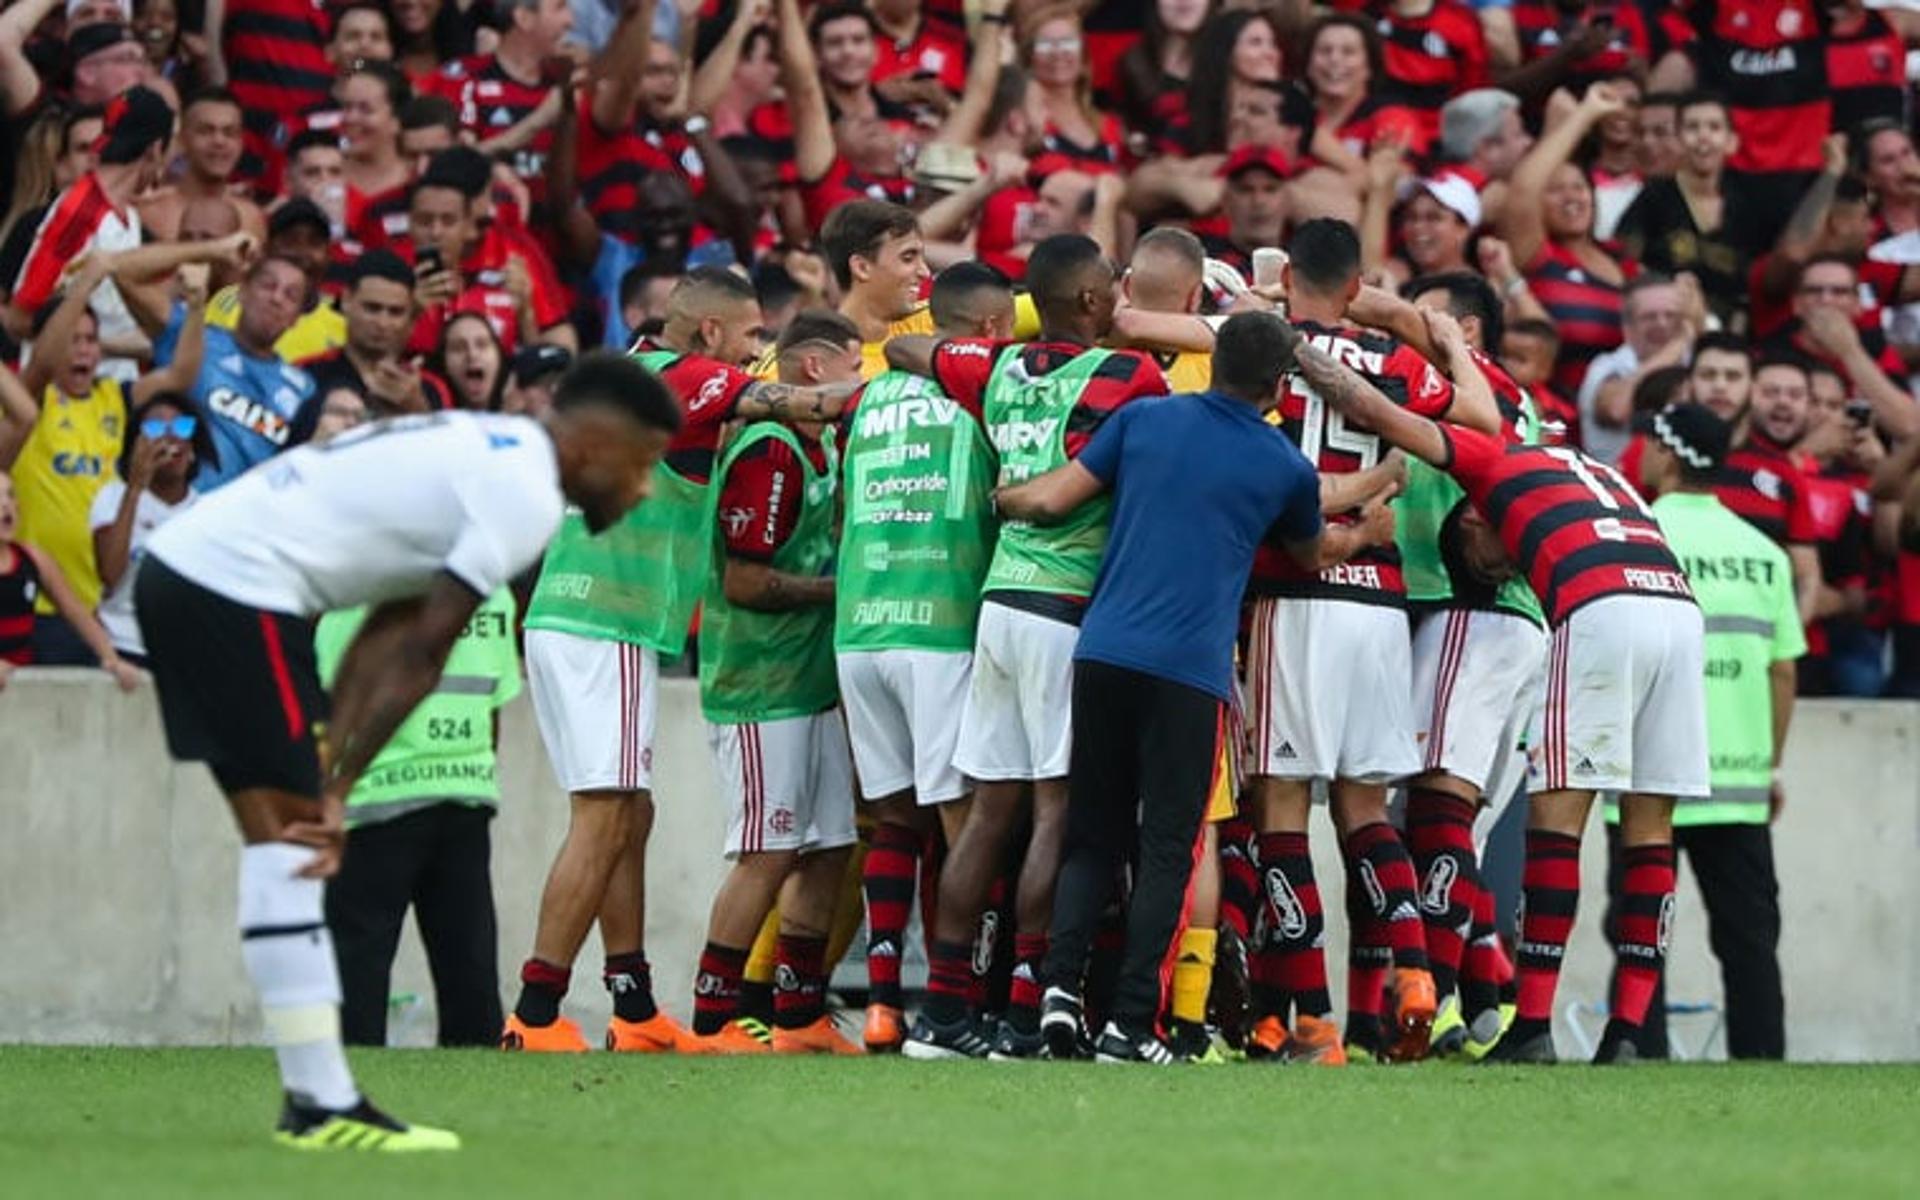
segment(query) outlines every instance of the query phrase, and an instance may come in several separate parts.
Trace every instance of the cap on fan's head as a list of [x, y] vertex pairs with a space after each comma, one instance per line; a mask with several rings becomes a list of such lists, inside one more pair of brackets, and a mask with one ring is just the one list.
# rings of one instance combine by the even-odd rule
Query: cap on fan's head
[[1461, 175], [1442, 172], [1434, 176], [1421, 178], [1414, 181], [1403, 191], [1402, 200], [1423, 191], [1446, 209], [1461, 219], [1470, 230], [1477, 228], [1481, 223], [1483, 211], [1478, 191], [1470, 181]]
[[1262, 145], [1244, 145], [1233, 151], [1219, 168], [1219, 177], [1232, 179], [1250, 170], [1265, 170], [1279, 180], [1285, 180], [1294, 173], [1294, 165], [1281, 150], [1275, 147]]
[[527, 387], [565, 372], [572, 365], [573, 357], [565, 347], [550, 344], [534, 343], [519, 346], [511, 356], [510, 365], [513, 382], [520, 387]]
[[312, 200], [302, 197], [297, 197], [287, 201], [272, 212], [268, 219], [268, 232], [271, 237], [302, 226], [317, 229], [323, 238], [331, 238], [331, 223], [322, 209]]

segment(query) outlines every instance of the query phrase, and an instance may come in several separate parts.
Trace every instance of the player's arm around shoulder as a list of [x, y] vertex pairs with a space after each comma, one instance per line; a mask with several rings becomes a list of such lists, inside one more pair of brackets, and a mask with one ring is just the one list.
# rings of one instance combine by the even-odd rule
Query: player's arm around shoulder
[[1368, 429], [1399, 449], [1443, 468], [1450, 464], [1452, 452], [1447, 437], [1437, 423], [1397, 406], [1364, 378], [1306, 342], [1295, 330], [1291, 340], [1297, 371], [1318, 396], [1349, 422]]
[[1127, 431], [1142, 410], [1130, 404], [1115, 409], [1101, 424], [1079, 454], [1069, 462], [1021, 484], [999, 489], [994, 493], [995, 508], [1002, 516], [1044, 524], [1057, 523], [1117, 481], [1126, 445]]

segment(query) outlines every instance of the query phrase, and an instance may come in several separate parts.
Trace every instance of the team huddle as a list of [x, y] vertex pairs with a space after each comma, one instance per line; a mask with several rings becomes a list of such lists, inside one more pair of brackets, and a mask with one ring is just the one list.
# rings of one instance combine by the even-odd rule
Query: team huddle
[[[864, 1049], [926, 1058], [1218, 1061], [1224, 1044], [1250, 1059], [1336, 1063], [1457, 1052], [1511, 1062], [1553, 1061], [1550, 1010], [1578, 894], [1578, 845], [1595, 792], [1619, 793], [1626, 872], [1604, 1062], [1627, 1057], [1661, 971], [1674, 888], [1672, 801], [1708, 792], [1700, 613], [1646, 503], [1615, 470], [1549, 440], [1530, 398], [1495, 362], [1501, 305], [1477, 276], [1416, 280], [1401, 298], [1363, 284], [1356, 231], [1335, 219], [1301, 225], [1279, 284], [1242, 296], [1224, 323], [1194, 316], [1206, 263], [1191, 234], [1148, 234], [1124, 280], [1091, 239], [1061, 234], [1034, 248], [1021, 297], [992, 267], [962, 262], [927, 280], [911, 212], [861, 200], [829, 216], [821, 241], [847, 299], [840, 312], [803, 312], [757, 362], [760, 309], [751, 285], [724, 269], [693, 270], [673, 291], [663, 327], [623, 357], [589, 356], [566, 377], [545, 419], [454, 415], [397, 419], [280, 458], [209, 498], [154, 539], [138, 605], [174, 752], [212, 764], [244, 834], [240, 922], [288, 1093], [283, 1140], [432, 1148], [458, 1139], [387, 1117], [359, 1095], [339, 1053], [335, 979], [317, 882], [338, 859], [340, 798], [423, 694], [475, 606], [545, 556], [525, 614], [527, 670], [541, 732], [573, 811], [501, 1044], [522, 1051], [587, 1050], [586, 1035], [559, 1011], [587, 930], [601, 926], [613, 1051], [860, 1053], [826, 1011], [827, 980], [865, 914], [870, 995]], [[696, 622], [700, 697], [727, 820], [728, 873], [714, 901], [686, 1028], [659, 1010], [642, 940], [659, 659], [681, 653]], [[1532, 796], [1518, 961], [1508, 961], [1478, 869], [1474, 822], [1524, 779]], [[1347, 1013], [1336, 1023], [1308, 830], [1314, 804], [1327, 804], [1346, 870]], [[1646, 475], [1699, 473], [1726, 444], [1716, 419], [1690, 404], [1664, 413], [1647, 445]], [[330, 608], [375, 604], [335, 679], [330, 714], [293, 624]], [[908, 1025], [899, 969], [917, 889], [929, 965], [924, 1004]]]

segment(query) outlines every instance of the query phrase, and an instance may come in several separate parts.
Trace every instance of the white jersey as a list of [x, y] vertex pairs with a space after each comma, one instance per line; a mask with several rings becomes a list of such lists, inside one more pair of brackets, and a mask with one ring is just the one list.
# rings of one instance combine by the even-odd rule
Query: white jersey
[[[187, 511], [200, 495], [190, 489], [178, 505], [170, 505], [148, 490], [138, 496], [129, 541], [127, 565], [114, 587], [102, 597], [96, 613], [117, 651], [143, 655], [145, 651], [136, 616], [133, 597], [134, 583], [140, 562], [146, 553], [153, 534], [162, 525]], [[116, 478], [104, 485], [96, 495], [90, 513], [90, 530], [95, 533], [114, 524], [127, 489], [126, 484]]]
[[481, 596], [489, 595], [535, 561], [558, 527], [563, 507], [553, 442], [537, 421], [498, 414], [439, 413], [374, 421], [320, 446], [303, 446], [259, 465], [154, 532], [148, 552], [191, 582], [248, 607], [303, 616], [422, 594], [438, 572], [449, 572]]

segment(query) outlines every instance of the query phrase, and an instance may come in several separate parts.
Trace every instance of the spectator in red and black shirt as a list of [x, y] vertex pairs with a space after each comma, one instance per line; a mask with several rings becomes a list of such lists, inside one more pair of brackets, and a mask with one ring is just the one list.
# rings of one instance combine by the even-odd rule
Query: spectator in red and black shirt
[[421, 87], [446, 64], [465, 58], [474, 52], [474, 29], [469, 17], [454, 0], [391, 0], [396, 61], [416, 87]]
[[341, 134], [345, 157], [345, 181], [347, 186], [344, 215], [350, 239], [365, 245], [382, 245], [404, 233], [403, 219], [407, 206], [407, 188], [414, 174], [412, 165], [401, 152], [399, 113], [411, 97], [404, 76], [389, 63], [361, 63], [342, 77], [337, 87], [342, 113]]
[[1699, 86], [1727, 98], [1739, 144], [1729, 164], [1735, 170], [1761, 177], [1749, 181], [1748, 189], [1759, 201], [1759, 211], [1775, 213], [1775, 225], [1762, 231], [1764, 241], [1771, 241], [1810, 177], [1822, 165], [1821, 140], [1832, 126], [1832, 104], [1817, 4], [1812, 0], [1694, 0], [1689, 11], [1698, 35], [1690, 47]]
[[[793, 159], [809, 229], [818, 230], [829, 212], [852, 200], [865, 198], [911, 203], [914, 186], [901, 169], [903, 138], [865, 77], [871, 66], [872, 17], [862, 9], [825, 7], [815, 12], [810, 28], [800, 17], [797, 0], [780, 0], [778, 37], [794, 142]], [[832, 53], [828, 61], [815, 60], [815, 46]]]
[[1862, 0], [1826, 0], [1821, 13], [1826, 39], [1826, 65], [1833, 106], [1831, 129], [1852, 132], [1874, 119], [1904, 121], [1908, 109], [1906, 41], [1917, 33], [1912, 11], [1868, 9]]
[[1220, 170], [1225, 182], [1221, 203], [1226, 228], [1221, 233], [1201, 234], [1209, 256], [1234, 266], [1250, 284], [1252, 280], [1252, 252], [1258, 248], [1279, 246], [1286, 225], [1288, 210], [1284, 184], [1292, 173], [1292, 165], [1278, 150], [1261, 146], [1245, 146], [1228, 156]]
[[1541, 139], [1515, 169], [1498, 227], [1525, 279], [1525, 287], [1509, 290], [1509, 303], [1517, 302], [1523, 289], [1559, 326], [1563, 345], [1553, 385], [1564, 396], [1578, 394], [1589, 361], [1620, 344], [1624, 285], [1634, 272], [1632, 263], [1595, 239], [1593, 188], [1584, 172], [1569, 160], [1574, 149], [1598, 121], [1622, 108], [1620, 99], [1606, 84], [1592, 86], [1575, 111]]
[[1799, 610], [1804, 625], [1814, 619], [1819, 601], [1820, 578], [1815, 529], [1809, 494], [1790, 442], [1778, 441], [1774, 435], [1796, 436], [1803, 429], [1811, 398], [1811, 382], [1805, 361], [1789, 355], [1770, 355], [1755, 363], [1750, 400], [1736, 435], [1737, 442], [1720, 469], [1714, 491], [1723, 504], [1785, 548], [1792, 563]]
[[327, 104], [335, 72], [326, 52], [332, 23], [325, 5], [317, 0], [209, 0], [206, 10], [206, 31], [211, 53], [210, 81], [228, 86], [244, 108], [246, 137], [241, 173], [269, 193], [278, 190], [281, 148], [289, 130], [310, 110]]
[[1133, 129], [1149, 131], [1164, 128], [1187, 111], [1187, 90], [1196, 60], [1196, 38], [1213, 8], [1212, 0], [1154, 0], [1147, 13], [1144, 30], [1139, 40], [1130, 47], [1120, 61], [1118, 98], [1121, 115]]
[[549, 274], [529, 259], [527, 248], [496, 223], [482, 226], [480, 215], [485, 202], [486, 175], [473, 171], [460, 157], [472, 153], [458, 147], [439, 155], [411, 190], [408, 239], [394, 247], [416, 270], [421, 314], [413, 329], [408, 351], [422, 354], [437, 346], [443, 326], [454, 313], [471, 312], [485, 316], [508, 353], [522, 342], [546, 341], [572, 348], [577, 345], [563, 299], [552, 287]]
[[[1044, 134], [1044, 149], [1034, 164], [1034, 173], [1039, 177], [1057, 169], [1075, 169], [1095, 173], [1117, 172], [1129, 164], [1124, 130], [1116, 117], [1095, 107], [1084, 27], [1074, 10], [1056, 7], [1042, 10], [1027, 20], [1020, 44], [1020, 58], [1040, 93], [1048, 118]], [[1276, 77], [1278, 64], [1278, 49], [1270, 46]]]
[[1322, 17], [1311, 27], [1304, 44], [1304, 75], [1318, 115], [1318, 128], [1328, 130], [1355, 158], [1364, 157], [1378, 137], [1389, 136], [1402, 142], [1414, 154], [1424, 153], [1430, 139], [1423, 138], [1418, 116], [1401, 105], [1384, 100], [1379, 93], [1385, 81], [1384, 51], [1374, 26], [1356, 13], [1333, 13]]
[[965, 86], [968, 63], [968, 48], [964, 35], [944, 24], [926, 20], [921, 0], [873, 0], [870, 9], [877, 25], [876, 58], [871, 77], [876, 85], [896, 79], [930, 81], [951, 95], [958, 96]]
[[1802, 271], [1794, 291], [1793, 318], [1775, 337], [1774, 344], [1806, 356], [1835, 370], [1847, 382], [1849, 394], [1870, 400], [1882, 424], [1897, 437], [1914, 428], [1914, 399], [1895, 380], [1904, 377], [1905, 367], [1879, 327], [1860, 329], [1860, 279], [1857, 267], [1844, 259], [1830, 256], [1813, 259]]
[[1405, 106], [1416, 114], [1423, 148], [1438, 133], [1440, 109], [1450, 97], [1489, 83], [1489, 59], [1483, 31], [1475, 15], [1456, 0], [1392, 0], [1379, 22], [1384, 49], [1385, 76], [1380, 85], [1384, 97]]
[[1800, 663], [1800, 692], [1809, 695], [1879, 696], [1885, 681], [1883, 632], [1873, 610], [1881, 574], [1872, 554], [1876, 510], [1870, 493], [1873, 471], [1887, 455], [1872, 426], [1872, 411], [1867, 405], [1852, 406], [1842, 377], [1823, 365], [1811, 370], [1812, 403], [1795, 447], [1809, 492], [1824, 588], [1817, 621], [1808, 631], [1809, 656]]
[[458, 106], [463, 127], [477, 139], [479, 149], [490, 156], [508, 158], [516, 175], [523, 181], [536, 205], [544, 200], [553, 127], [560, 114], [559, 88], [569, 86], [573, 72], [570, 60], [555, 60], [574, 19], [567, 0], [513, 0], [504, 6], [509, 22], [494, 53], [469, 57], [450, 63], [423, 85], [423, 90], [448, 97]]
[[[1162, 149], [1176, 154], [1199, 155], [1222, 153], [1232, 147], [1231, 128], [1235, 112], [1251, 96], [1269, 96], [1282, 79], [1282, 61], [1275, 27], [1269, 17], [1257, 11], [1237, 10], [1217, 14], [1202, 27], [1192, 46], [1196, 60], [1208, 65], [1189, 77], [1185, 90], [1185, 103], [1162, 128]], [[1311, 128], [1312, 120], [1303, 115], [1296, 118]]]
[[1877, 201], [1873, 239], [1877, 240], [1920, 229], [1920, 154], [1916, 153], [1912, 135], [1897, 121], [1869, 121], [1852, 140], [1859, 159], [1859, 170], [1869, 190]]

